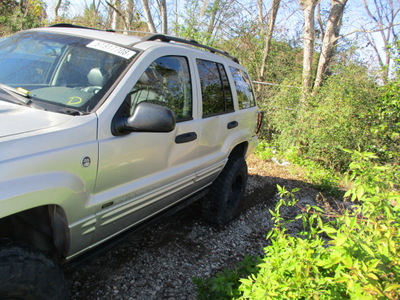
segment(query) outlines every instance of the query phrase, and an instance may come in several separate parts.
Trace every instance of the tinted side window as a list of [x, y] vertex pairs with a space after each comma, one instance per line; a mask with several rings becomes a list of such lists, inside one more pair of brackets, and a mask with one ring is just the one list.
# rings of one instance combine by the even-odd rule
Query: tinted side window
[[150, 102], [156, 104], [165, 106], [171, 109], [175, 114], [177, 121], [182, 121], [192, 119], [192, 94], [191, 81], [188, 63], [186, 57], [172, 56], [166, 56], [157, 59], [151, 64], [142, 75], [134, 87], [131, 92], [131, 114], [138, 103], [143, 102]]
[[233, 111], [233, 100], [229, 83], [225, 69], [223, 65], [218, 63], [198, 59], [197, 64], [199, 72], [201, 84], [203, 104], [203, 117], [229, 112]]
[[246, 108], [253, 107], [256, 105], [254, 96], [251, 85], [250, 79], [247, 73], [233, 67], [230, 67], [230, 70], [234, 79], [236, 89], [238, 98], [239, 106], [240, 109], [244, 109]]

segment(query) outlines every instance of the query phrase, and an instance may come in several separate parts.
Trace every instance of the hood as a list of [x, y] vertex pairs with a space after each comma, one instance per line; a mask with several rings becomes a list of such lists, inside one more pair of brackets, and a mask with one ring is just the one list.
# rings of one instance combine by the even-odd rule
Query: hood
[[0, 138], [3, 137], [25, 133], [44, 129], [59, 125], [72, 119], [74, 116], [51, 112], [18, 105], [0, 100]]

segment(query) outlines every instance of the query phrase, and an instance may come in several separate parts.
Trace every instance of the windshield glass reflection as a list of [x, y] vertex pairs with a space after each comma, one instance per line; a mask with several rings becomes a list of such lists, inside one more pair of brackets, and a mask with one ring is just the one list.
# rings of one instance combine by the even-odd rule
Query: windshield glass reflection
[[73, 108], [83, 112], [89, 112], [94, 108], [111, 85], [136, 54], [133, 50], [105, 42], [64, 35], [32, 31], [19, 33], [6, 38], [0, 39], [0, 83], [4, 84], [19, 90], [25, 90], [34, 101]]

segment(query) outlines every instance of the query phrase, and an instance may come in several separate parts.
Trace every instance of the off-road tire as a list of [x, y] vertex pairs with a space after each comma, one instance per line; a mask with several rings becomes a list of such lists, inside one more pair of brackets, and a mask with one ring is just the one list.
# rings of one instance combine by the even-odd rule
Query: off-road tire
[[69, 299], [68, 286], [63, 273], [57, 263], [40, 251], [19, 245], [1, 242], [0, 245], [0, 300], [6, 299], [9, 300], [13, 299], [24, 300], [65, 300]]
[[235, 218], [239, 214], [246, 187], [248, 175], [246, 160], [242, 157], [231, 157], [228, 161], [222, 172], [217, 178], [212, 185], [209, 193], [203, 201], [202, 212], [203, 217], [208, 221], [215, 224], [226, 224]]

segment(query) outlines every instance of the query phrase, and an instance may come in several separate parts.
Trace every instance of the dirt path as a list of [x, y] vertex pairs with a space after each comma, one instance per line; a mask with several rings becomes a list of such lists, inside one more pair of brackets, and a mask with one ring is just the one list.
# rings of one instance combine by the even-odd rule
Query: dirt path
[[201, 209], [198, 203], [190, 206], [158, 224], [147, 228], [139, 234], [133, 236], [116, 246], [108, 252], [82, 267], [68, 274], [71, 292], [71, 299], [93, 300], [98, 299], [121, 299], [125, 300], [134, 299], [146, 300], [155, 299], [196, 299], [196, 288], [191, 279], [195, 277], [206, 278], [221, 271], [225, 268], [232, 266], [243, 259], [244, 254], [261, 255], [266, 244], [265, 236], [272, 226], [269, 210], [273, 208], [276, 201], [276, 183], [291, 189], [297, 187], [301, 188], [300, 196], [307, 201], [313, 201], [318, 193], [307, 184], [301, 180], [302, 173], [298, 170], [270, 162], [260, 161], [257, 157], [252, 156], [248, 158], [249, 176], [249, 181], [244, 212], [237, 219], [225, 226], [213, 227], [202, 220], [200, 213]]

